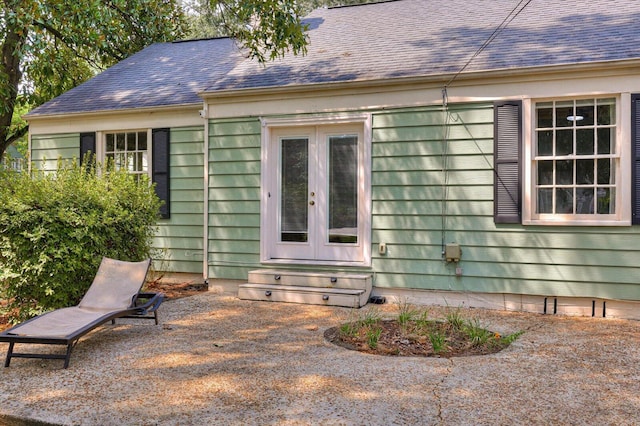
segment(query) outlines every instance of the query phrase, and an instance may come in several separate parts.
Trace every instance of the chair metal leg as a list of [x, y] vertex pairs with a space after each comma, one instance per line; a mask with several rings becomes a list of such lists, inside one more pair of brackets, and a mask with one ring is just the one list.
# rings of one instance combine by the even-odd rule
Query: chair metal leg
[[5, 368], [10, 366], [10, 363], [13, 352], [14, 346], [14, 342], [10, 342], [8, 350], [7, 355], [5, 362]]
[[64, 369], [67, 369], [69, 364], [71, 353], [72, 350], [74, 345], [73, 344], [69, 344], [68, 346], [67, 344], [67, 349], [64, 364]]

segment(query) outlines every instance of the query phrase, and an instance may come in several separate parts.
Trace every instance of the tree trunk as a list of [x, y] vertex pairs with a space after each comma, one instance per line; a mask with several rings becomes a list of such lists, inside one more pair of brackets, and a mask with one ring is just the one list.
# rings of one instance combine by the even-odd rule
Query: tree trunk
[[0, 157], [2, 156], [9, 145], [15, 138], [12, 137], [10, 127], [17, 99], [19, 83], [21, 78], [21, 72], [20, 65], [22, 57], [22, 49], [27, 37], [27, 29], [23, 27], [19, 28], [14, 24], [9, 24], [6, 30], [6, 36], [2, 48], [2, 61], [0, 64], [0, 79], [6, 79], [7, 85], [7, 92], [0, 92]]

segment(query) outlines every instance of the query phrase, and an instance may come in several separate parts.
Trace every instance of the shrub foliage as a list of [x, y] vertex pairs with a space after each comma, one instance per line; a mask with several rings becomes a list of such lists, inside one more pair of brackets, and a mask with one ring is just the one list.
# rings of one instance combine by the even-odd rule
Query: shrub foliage
[[70, 164], [60, 164], [56, 173], [37, 171], [30, 174], [0, 171], [0, 293], [4, 301], [2, 309], [12, 322], [18, 322], [46, 311], [77, 304], [90, 285], [103, 256], [132, 261], [138, 261], [151, 256], [151, 241], [156, 229], [160, 202], [146, 177], [137, 179], [123, 171], [118, 171], [111, 167], [92, 167], [74, 162]]

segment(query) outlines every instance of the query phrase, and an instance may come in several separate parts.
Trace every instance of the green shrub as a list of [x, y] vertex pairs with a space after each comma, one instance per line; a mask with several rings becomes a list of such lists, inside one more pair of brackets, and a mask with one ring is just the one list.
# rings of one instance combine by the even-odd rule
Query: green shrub
[[80, 165], [75, 162], [71, 164], [60, 164], [56, 173], [36, 171], [30, 174], [0, 171], [0, 294], [5, 302], [2, 308], [13, 322], [18, 322], [48, 310], [77, 304], [90, 285], [103, 256], [133, 261], [143, 260], [151, 255], [151, 240], [155, 232], [160, 202], [146, 176], [137, 179], [123, 171], [117, 171], [110, 167]]

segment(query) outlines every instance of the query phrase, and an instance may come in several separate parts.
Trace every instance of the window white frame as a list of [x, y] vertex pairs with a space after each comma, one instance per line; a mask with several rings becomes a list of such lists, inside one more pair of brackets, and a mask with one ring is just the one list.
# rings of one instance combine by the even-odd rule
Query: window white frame
[[[96, 154], [99, 161], [103, 163], [107, 160], [107, 141], [108, 135], [114, 134], [115, 135], [119, 134], [140, 133], [146, 133], [147, 141], [146, 157], [147, 169], [145, 174], [152, 178], [152, 133], [151, 129], [128, 129], [124, 130], [113, 130], [97, 132], [97, 139]], [[143, 174], [143, 172], [130, 172], [137, 175]], [[141, 152], [138, 149], [137, 152]]]
[[[523, 109], [524, 173], [523, 225], [564, 225], [587, 226], [629, 226], [631, 222], [631, 110], [631, 98], [629, 93], [615, 94], [602, 94], [594, 95], [533, 99], [523, 99]], [[616, 116], [615, 141], [615, 180], [615, 214], [537, 214], [537, 206], [536, 183], [537, 178], [536, 161], [536, 104], [545, 102], [600, 99], [614, 98], [616, 102], [615, 112]], [[575, 158], [575, 153], [566, 158]]]
[[[261, 165], [261, 261], [265, 263], [310, 264], [319, 265], [360, 266], [371, 266], [371, 127], [371, 114], [348, 114], [287, 118], [262, 118]], [[356, 261], [348, 260], [330, 260], [332, 261], [289, 258], [285, 259], [273, 257], [274, 238], [273, 209], [269, 210], [269, 199], [276, 184], [274, 166], [278, 162], [277, 158], [273, 158], [272, 139], [275, 134], [282, 134], [283, 130], [290, 131], [295, 135], [295, 129], [312, 126], [322, 130], [324, 126], [335, 126], [338, 125], [358, 125], [362, 130], [363, 142], [360, 155], [362, 159], [359, 172], [360, 178], [358, 183], [361, 195], [358, 201], [360, 230], [362, 253], [361, 260]]]

